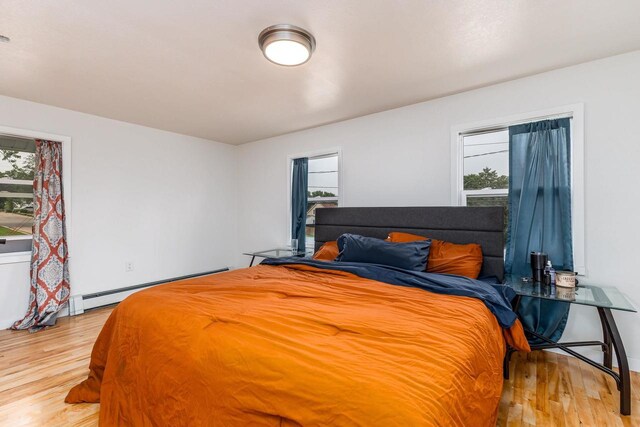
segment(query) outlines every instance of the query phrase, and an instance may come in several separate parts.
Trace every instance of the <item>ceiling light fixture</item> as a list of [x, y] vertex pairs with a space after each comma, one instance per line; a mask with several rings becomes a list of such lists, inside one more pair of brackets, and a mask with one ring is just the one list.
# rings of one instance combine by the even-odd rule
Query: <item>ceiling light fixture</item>
[[315, 49], [316, 43], [315, 38], [307, 31], [299, 27], [287, 24], [279, 24], [268, 27], [261, 32], [258, 38], [259, 45], [265, 57], [270, 61], [276, 64], [286, 66], [293, 66], [300, 65], [308, 61]]
[[6, 36], [2, 35], [0, 35], [0, 42], [8, 43], [10, 42], [10, 38]]

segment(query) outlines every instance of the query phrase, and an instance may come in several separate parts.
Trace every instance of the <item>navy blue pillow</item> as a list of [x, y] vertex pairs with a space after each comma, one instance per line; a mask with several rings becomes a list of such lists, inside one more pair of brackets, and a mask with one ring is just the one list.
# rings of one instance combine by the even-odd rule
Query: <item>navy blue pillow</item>
[[431, 240], [426, 240], [403, 243], [394, 243], [375, 238], [366, 237], [353, 234], [343, 234], [337, 240], [339, 254], [335, 261], [350, 262], [357, 262], [386, 265], [414, 271], [425, 271], [430, 248], [431, 244]]

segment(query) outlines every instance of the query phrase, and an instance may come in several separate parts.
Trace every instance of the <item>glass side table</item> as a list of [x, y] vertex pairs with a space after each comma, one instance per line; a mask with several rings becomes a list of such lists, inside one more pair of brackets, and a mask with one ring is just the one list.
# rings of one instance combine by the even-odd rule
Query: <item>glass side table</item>
[[250, 264], [252, 267], [256, 257], [265, 258], [279, 258], [296, 257], [294, 256], [302, 257], [306, 255], [306, 251], [298, 251], [290, 249], [270, 249], [261, 251], [253, 252], [247, 252], [242, 254], [252, 257]]
[[[617, 288], [610, 286], [580, 285], [575, 288], [565, 288], [530, 282], [523, 282], [521, 276], [506, 276], [504, 284], [512, 288], [517, 295], [512, 304], [515, 312], [523, 296], [564, 302], [595, 307], [598, 311], [603, 333], [603, 341], [555, 342], [533, 331], [525, 330], [526, 333], [539, 339], [545, 343], [531, 346], [531, 350], [537, 350], [557, 348], [583, 361], [613, 377], [620, 393], [620, 411], [622, 415], [630, 415], [631, 409], [631, 386], [628, 362], [625, 350], [611, 310], [617, 310], [631, 312], [636, 312], [635, 308]], [[603, 364], [594, 361], [571, 349], [571, 347], [582, 347], [585, 346], [600, 346], [604, 354]], [[504, 376], [508, 379], [509, 371], [509, 361], [514, 349], [508, 347], [504, 362]], [[619, 372], [612, 371], [612, 350], [615, 350]]]

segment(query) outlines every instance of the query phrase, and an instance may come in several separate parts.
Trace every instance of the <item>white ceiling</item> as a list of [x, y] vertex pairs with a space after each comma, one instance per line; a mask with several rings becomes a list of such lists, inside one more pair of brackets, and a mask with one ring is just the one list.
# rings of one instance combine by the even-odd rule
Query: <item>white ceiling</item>
[[[166, 0], [0, 0], [0, 33], [12, 38], [11, 44], [0, 43], [0, 94], [233, 144], [238, 144], [372, 113], [531, 74], [633, 50], [640, 49], [640, 0], [562, 0], [206, 0], [172, 1]], [[307, 65], [291, 68], [279, 67], [266, 60], [258, 49], [257, 36], [262, 29], [276, 23], [289, 23], [309, 29], [317, 39], [317, 50]]]

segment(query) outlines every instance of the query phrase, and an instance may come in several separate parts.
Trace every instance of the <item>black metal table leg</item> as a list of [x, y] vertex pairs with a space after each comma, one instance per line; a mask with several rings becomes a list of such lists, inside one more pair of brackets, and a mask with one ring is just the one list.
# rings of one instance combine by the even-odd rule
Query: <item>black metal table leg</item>
[[[509, 371], [510, 359], [512, 355], [516, 350], [507, 345], [506, 352], [503, 361], [503, 378], [508, 380], [510, 375]], [[521, 295], [516, 295], [512, 306], [515, 313], [519, 306], [521, 299]]]
[[604, 341], [603, 350], [604, 355], [603, 360], [603, 365], [611, 369], [612, 367], [612, 348], [611, 337], [609, 333], [603, 311], [599, 307], [598, 312], [600, 319], [603, 332], [603, 343]]
[[508, 380], [510, 376], [509, 367], [510, 369], [510, 359], [515, 350], [509, 346], [507, 346], [507, 348], [503, 362], [503, 378]]
[[522, 297], [521, 295], [517, 295], [514, 300], [513, 309], [513, 311], [517, 313], [517, 311], [519, 307]]
[[[615, 379], [620, 395], [620, 414], [629, 416], [631, 412], [631, 385], [628, 361], [622, 340], [610, 309], [605, 307], [597, 307], [603, 332], [603, 342], [593, 341], [562, 343], [554, 342], [543, 336], [533, 331], [526, 331], [527, 333], [536, 337], [546, 343], [532, 347], [532, 351], [548, 348], [558, 348], [602, 371], [610, 375]], [[574, 351], [570, 347], [584, 346], [599, 345], [603, 348], [604, 358], [602, 365]], [[515, 351], [512, 347], [507, 347], [503, 364], [503, 375], [505, 379], [509, 379], [509, 364], [511, 356]], [[613, 350], [615, 350], [616, 357], [618, 364], [618, 372], [612, 371], [612, 362]], [[520, 302], [520, 295], [514, 301], [513, 307], [515, 312]]]
[[[631, 409], [630, 374], [626, 353], [621, 338], [610, 309], [609, 308], [597, 307], [603, 324], [603, 329], [607, 329], [607, 335], [615, 351], [618, 364], [619, 376], [618, 388], [620, 393], [620, 411], [622, 415], [630, 415]], [[609, 365], [611, 362], [611, 348], [609, 345]], [[608, 354], [605, 351], [605, 360]]]

